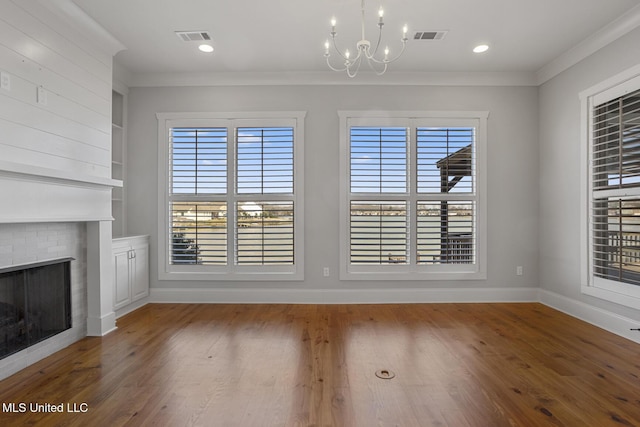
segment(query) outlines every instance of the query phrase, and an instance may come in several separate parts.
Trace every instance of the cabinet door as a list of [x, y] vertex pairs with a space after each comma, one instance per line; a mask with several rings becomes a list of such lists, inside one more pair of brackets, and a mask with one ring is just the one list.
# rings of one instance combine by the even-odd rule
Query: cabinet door
[[114, 285], [113, 289], [114, 297], [114, 311], [130, 303], [131, 301], [130, 283], [129, 262], [130, 264], [129, 255], [129, 249], [126, 250], [114, 251], [113, 258], [114, 256]]
[[134, 246], [135, 257], [132, 260], [132, 275], [131, 294], [132, 292], [131, 300], [132, 302], [149, 295], [149, 248], [148, 243], [144, 245], [138, 245]]

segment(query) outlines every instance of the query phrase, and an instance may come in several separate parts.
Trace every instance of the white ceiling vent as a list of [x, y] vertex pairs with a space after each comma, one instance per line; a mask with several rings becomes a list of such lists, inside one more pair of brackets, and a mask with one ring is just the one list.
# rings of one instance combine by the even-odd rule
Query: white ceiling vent
[[209, 41], [212, 39], [210, 34], [206, 31], [176, 31], [175, 33], [181, 40], [186, 42], [195, 41]]
[[441, 40], [445, 37], [448, 32], [449, 31], [443, 30], [445, 31], [426, 31], [416, 32], [414, 36], [415, 41], [416, 40]]

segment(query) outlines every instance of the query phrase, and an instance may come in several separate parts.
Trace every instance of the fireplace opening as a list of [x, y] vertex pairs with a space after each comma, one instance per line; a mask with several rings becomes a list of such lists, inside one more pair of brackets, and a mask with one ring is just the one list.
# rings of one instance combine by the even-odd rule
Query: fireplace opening
[[52, 336], [71, 328], [71, 291], [70, 264], [72, 258], [56, 259], [23, 266], [16, 266], [0, 269], [0, 359], [24, 349]]

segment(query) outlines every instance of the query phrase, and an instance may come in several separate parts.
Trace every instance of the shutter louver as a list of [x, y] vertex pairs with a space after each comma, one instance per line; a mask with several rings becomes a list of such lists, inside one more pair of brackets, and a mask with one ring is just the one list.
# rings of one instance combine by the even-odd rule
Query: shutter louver
[[593, 111], [593, 127], [591, 159], [592, 183], [591, 230], [593, 270], [593, 276], [640, 286], [640, 91], [636, 91], [596, 106]]

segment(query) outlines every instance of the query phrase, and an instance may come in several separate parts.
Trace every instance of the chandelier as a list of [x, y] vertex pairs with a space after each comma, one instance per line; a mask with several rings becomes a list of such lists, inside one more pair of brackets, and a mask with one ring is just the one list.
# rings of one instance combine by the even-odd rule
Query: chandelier
[[[325, 51], [324, 55], [328, 65], [331, 70], [339, 72], [346, 71], [347, 75], [351, 78], [356, 76], [363, 61], [366, 60], [371, 69], [378, 75], [383, 75], [386, 71], [389, 63], [396, 61], [402, 54], [405, 49], [407, 40], [407, 25], [404, 26], [401, 40], [402, 44], [402, 49], [395, 57], [389, 58], [390, 49], [386, 46], [382, 54], [378, 53], [381, 43], [384, 23], [383, 18], [384, 13], [381, 7], [378, 12], [379, 17], [378, 24], [378, 37], [372, 51], [372, 43], [366, 39], [365, 32], [365, 9], [364, 0], [361, 0], [361, 40], [356, 43], [356, 54], [352, 57], [351, 52], [347, 49], [342, 51], [337, 47], [336, 40], [336, 20], [334, 16], [331, 20], [331, 43], [328, 39], [325, 43]], [[330, 59], [330, 51], [331, 45], [343, 61], [342, 66], [333, 66]]]

